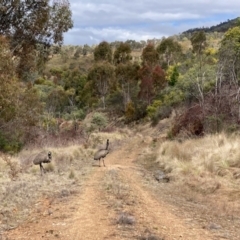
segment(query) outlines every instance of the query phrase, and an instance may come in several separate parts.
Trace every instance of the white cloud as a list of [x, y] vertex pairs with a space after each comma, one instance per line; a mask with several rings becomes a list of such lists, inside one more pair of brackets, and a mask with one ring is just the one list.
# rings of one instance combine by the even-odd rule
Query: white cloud
[[152, 12], [146, 12], [141, 15], [141, 16], [143, 19], [147, 19], [155, 21], [169, 21], [185, 19], [197, 19], [201, 17], [197, 14], [185, 13], [159, 13], [161, 14], [154, 12], [150, 11]]
[[144, 40], [177, 34], [190, 28], [215, 25], [219, 23], [238, 16], [240, 7], [240, 1], [232, 0], [227, 1], [223, 0], [214, 1], [210, 0], [183, 0], [179, 1], [171, 0], [166, 1], [152, 0], [80, 0], [70, 0], [74, 23], [74, 28], [65, 34], [65, 44], [81, 45], [86, 44], [97, 44], [104, 40], [109, 42], [116, 41], [124, 41], [128, 39]]

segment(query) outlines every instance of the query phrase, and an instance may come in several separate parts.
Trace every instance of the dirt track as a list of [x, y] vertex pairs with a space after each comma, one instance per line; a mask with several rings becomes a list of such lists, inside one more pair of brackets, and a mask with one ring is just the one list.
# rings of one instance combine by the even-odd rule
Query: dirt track
[[4, 239], [12, 240], [23, 239], [31, 239], [36, 240], [41, 239], [88, 240], [117, 239], [134, 239], [171, 240], [175, 239], [196, 240], [219, 239], [218, 237], [214, 237], [210, 231], [195, 223], [190, 219], [184, 219], [184, 214], [181, 214], [181, 210], [160, 199], [156, 195], [143, 181], [143, 174], [145, 170], [138, 166], [135, 162], [141, 149], [141, 146], [136, 147], [136, 151], [133, 151], [132, 147], [137, 145], [127, 143], [112, 152], [105, 158], [106, 167], [92, 166], [92, 170], [86, 181], [82, 183], [82, 190], [77, 194], [72, 195], [68, 197], [52, 201], [49, 199], [43, 199], [40, 204], [42, 205], [41, 211], [34, 211], [27, 221], [19, 227], [8, 232]]

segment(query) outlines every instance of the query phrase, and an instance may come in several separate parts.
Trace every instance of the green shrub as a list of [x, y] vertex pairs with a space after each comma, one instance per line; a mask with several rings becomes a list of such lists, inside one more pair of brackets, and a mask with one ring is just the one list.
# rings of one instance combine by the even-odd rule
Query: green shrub
[[81, 109], [78, 109], [74, 110], [69, 113], [64, 114], [63, 118], [66, 120], [77, 120], [75, 119], [79, 120], [83, 120], [84, 119], [86, 115], [84, 111]]
[[57, 131], [57, 123], [56, 119], [52, 116], [44, 115], [42, 121], [42, 128], [46, 130], [48, 132], [53, 132]]
[[54, 83], [50, 80], [48, 80], [43, 78], [39, 78], [35, 80], [34, 83], [34, 84], [39, 85], [54, 86]]
[[159, 108], [162, 104], [161, 100], [156, 100], [154, 101], [153, 102], [153, 103], [147, 107], [147, 114], [150, 118], [154, 117], [154, 116]]
[[239, 130], [239, 128], [238, 124], [230, 124], [229, 126], [228, 124], [226, 131], [229, 133], [233, 133]]
[[40, 85], [38, 84], [43, 85], [45, 80], [44, 78], [43, 78], [39, 78], [35, 80], [34, 83], [35, 84], [37, 84]]
[[68, 177], [70, 178], [68, 179], [74, 179], [75, 178], [75, 174], [73, 170], [71, 170]]
[[135, 115], [136, 111], [134, 106], [132, 102], [129, 102], [127, 105], [125, 113], [126, 121], [129, 122], [133, 121], [135, 119]]
[[107, 125], [107, 121], [106, 117], [101, 113], [97, 112], [95, 113], [93, 114], [95, 115], [93, 115], [91, 123], [95, 125], [100, 128], [102, 128], [106, 126]]
[[6, 137], [1, 133], [0, 134], [0, 150], [4, 152], [11, 153], [15, 153], [19, 152], [22, 148], [23, 147], [23, 143], [18, 140], [14, 139], [9, 139]]
[[159, 121], [165, 118], [168, 118], [170, 115], [172, 111], [172, 108], [169, 106], [163, 106], [159, 108], [158, 109], [155, 113], [151, 118], [152, 122], [152, 125], [156, 125]]
[[0, 133], [0, 148], [2, 151], [7, 143], [7, 141], [5, 137]]
[[221, 132], [223, 128], [223, 116], [221, 115], [217, 116], [211, 115], [213, 116], [207, 116], [205, 119], [205, 127], [208, 132], [212, 133]]

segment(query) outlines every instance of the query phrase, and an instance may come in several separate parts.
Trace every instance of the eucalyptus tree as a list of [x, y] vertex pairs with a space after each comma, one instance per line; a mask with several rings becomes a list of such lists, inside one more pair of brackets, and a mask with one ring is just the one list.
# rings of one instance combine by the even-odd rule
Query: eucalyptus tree
[[154, 45], [153, 44], [149, 44], [143, 49], [142, 56], [142, 65], [139, 71], [140, 85], [139, 97], [142, 99], [149, 105], [157, 94], [165, 87], [166, 83], [165, 73], [162, 68], [159, 64], [159, 54]]
[[132, 53], [131, 46], [127, 43], [125, 43], [121, 42], [117, 47], [115, 51], [114, 52], [114, 58], [113, 58], [115, 65], [122, 63], [128, 63], [131, 59], [132, 61], [131, 51]]
[[132, 100], [133, 95], [136, 90], [137, 83], [138, 77], [138, 72], [139, 66], [137, 63], [133, 63], [131, 54], [132, 52], [130, 44], [127, 42], [121, 42], [117, 47], [115, 50], [114, 54], [114, 58], [113, 60], [115, 64], [115, 74], [118, 87], [120, 94], [121, 94], [124, 108], [124, 111], [126, 111], [128, 104], [132, 102], [133, 98]]
[[91, 47], [87, 44], [84, 44], [82, 51], [82, 55], [85, 56], [89, 53], [93, 52], [92, 51]]
[[220, 64], [224, 64], [224, 70], [232, 84], [238, 85], [239, 80], [240, 76], [240, 66], [239, 68], [240, 60], [240, 27], [235, 27], [230, 29], [225, 33], [223, 38], [221, 42], [221, 45], [219, 49], [219, 62]]
[[113, 65], [108, 62], [102, 61], [98, 62], [96, 62], [90, 70], [88, 74], [88, 81], [92, 82], [94, 89], [92, 89], [92, 94], [100, 96], [100, 97], [102, 101], [103, 107], [105, 110], [106, 104], [105, 100], [107, 95], [110, 91], [114, 84], [114, 69]]
[[112, 64], [112, 50], [111, 46], [108, 42], [104, 41], [102, 41], [99, 45], [95, 47], [94, 52], [94, 59], [95, 63], [94, 64], [91, 68], [88, 73], [88, 80], [87, 85], [92, 86], [93, 86], [93, 89], [91, 90], [92, 96], [100, 96], [100, 97], [102, 101], [103, 107], [105, 110], [106, 104], [106, 97], [112, 87], [113, 87], [114, 83], [114, 67]]
[[[43, 109], [41, 104], [39, 100], [38, 92], [33, 88], [29, 87], [23, 87], [21, 83], [19, 82], [15, 72], [15, 64], [13, 56], [9, 48], [9, 42], [5, 37], [1, 36], [0, 37], [0, 94], [0, 150], [9, 150], [14, 151], [19, 150], [14, 147], [14, 145], [18, 148], [16, 144], [18, 142], [26, 140], [26, 135], [29, 139], [33, 133], [30, 128], [38, 125], [38, 121]], [[5, 138], [4, 142], [1, 141]]]
[[192, 44], [192, 48], [193, 52], [199, 55], [203, 52], [207, 45], [207, 40], [206, 35], [204, 31], [197, 31], [195, 32], [194, 32], [190, 38], [191, 44]]
[[149, 65], [144, 65], [140, 68], [139, 72], [139, 76], [141, 80], [140, 84], [139, 97], [146, 102], [147, 105], [151, 104], [153, 99], [157, 95], [163, 90], [166, 85], [166, 79], [164, 70], [163, 70], [159, 64], [158, 64], [151, 68]]
[[[190, 70], [193, 70], [193, 80], [196, 85], [197, 91], [198, 89], [199, 102], [202, 107], [204, 113], [205, 101], [205, 96], [204, 91], [206, 83], [208, 77], [206, 77], [206, 68], [205, 70], [206, 64], [206, 56], [204, 50], [206, 49], [207, 45], [207, 40], [206, 35], [204, 31], [198, 31], [193, 33], [190, 39], [192, 46], [192, 50], [194, 54], [193, 65], [194, 67]], [[195, 59], [195, 64], [194, 62]]]
[[[71, 18], [71, 12], [68, 0], [55, 0], [51, 1], [49, 0], [39, 1], [17, 0], [2, 0], [0, 3], [0, 35], [3, 35], [10, 40], [10, 46], [14, 56], [18, 56], [19, 60], [18, 69], [17, 69], [20, 76], [25, 72], [30, 71], [35, 67], [33, 64], [36, 56], [36, 52], [38, 53], [37, 58], [42, 60], [47, 61], [49, 48], [52, 44], [63, 45], [63, 34], [73, 27], [73, 22]], [[44, 47], [39, 47], [40, 45]]]
[[133, 63], [129, 61], [130, 62], [125, 63], [121, 63], [116, 66], [115, 71], [116, 80], [121, 94], [123, 98], [123, 103], [124, 109], [125, 111], [128, 105], [128, 104], [132, 102], [135, 94], [136, 95], [138, 88], [138, 74], [139, 66], [137, 63]]
[[239, 123], [240, 117], [240, 27], [235, 27], [230, 29], [225, 33], [220, 46], [218, 54], [219, 58], [217, 65], [217, 73], [215, 85], [215, 93], [214, 93], [216, 108], [216, 112], [220, 113], [225, 111], [225, 114], [231, 112], [231, 114]]
[[143, 49], [142, 53], [142, 57], [141, 55], [142, 59], [143, 65], [149, 65], [151, 67], [157, 64], [158, 64], [159, 58], [159, 54], [157, 50], [156, 50], [154, 45], [150, 43]]
[[112, 61], [112, 50], [111, 46], [108, 42], [104, 41], [100, 43], [94, 50], [94, 60], [97, 61], [106, 61], [111, 63]]
[[182, 49], [180, 44], [171, 37], [163, 39], [162, 40], [160, 43], [157, 47], [157, 49], [156, 49], [159, 54], [160, 60], [160, 64], [161, 64], [163, 68], [167, 68], [171, 65], [175, 65], [179, 59], [182, 53]]

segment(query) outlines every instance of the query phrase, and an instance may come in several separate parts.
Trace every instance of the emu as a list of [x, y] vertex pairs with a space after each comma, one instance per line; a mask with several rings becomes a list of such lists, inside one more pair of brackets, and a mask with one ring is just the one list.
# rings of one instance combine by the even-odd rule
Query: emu
[[104, 167], [105, 167], [104, 159], [109, 152], [109, 148], [108, 150], [109, 144], [109, 139], [107, 139], [106, 146], [106, 148], [104, 149], [100, 149], [96, 152], [94, 156], [94, 160], [99, 160], [99, 167], [101, 166], [100, 164], [100, 160], [102, 159]]
[[46, 173], [45, 172], [47, 171], [43, 168], [42, 163], [50, 163], [52, 159], [52, 154], [49, 150], [48, 154], [46, 151], [42, 151], [44, 152], [41, 152], [37, 155], [36, 156], [33, 161], [34, 166], [35, 165], [39, 165], [40, 167], [41, 176], [42, 176], [42, 172]]

